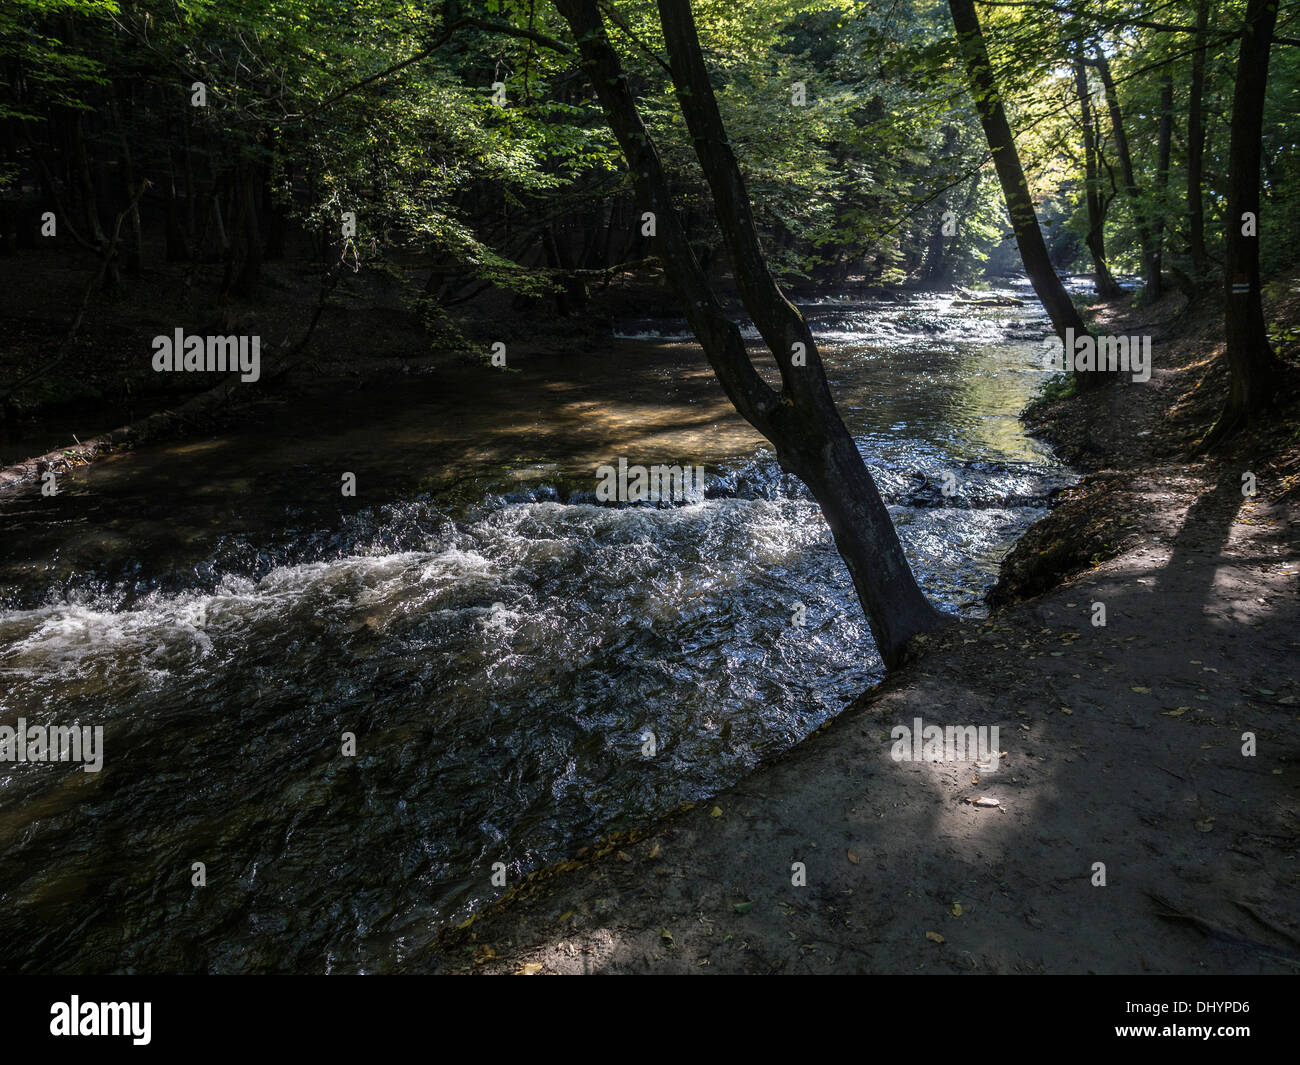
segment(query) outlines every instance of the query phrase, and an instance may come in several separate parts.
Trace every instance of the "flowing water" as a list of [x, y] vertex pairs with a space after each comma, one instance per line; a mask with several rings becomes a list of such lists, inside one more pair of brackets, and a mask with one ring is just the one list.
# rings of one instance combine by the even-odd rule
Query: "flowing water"
[[[385, 972], [499, 892], [490, 882], [493, 863], [504, 863], [511, 881], [602, 833], [708, 795], [802, 739], [880, 676], [880, 665], [845, 570], [817, 508], [728, 405], [680, 322], [621, 322], [606, 354], [532, 360], [513, 373], [468, 370], [409, 378], [355, 391], [281, 394], [253, 426], [212, 438], [121, 453], [63, 478], [54, 497], [33, 486], [0, 502], [0, 722], [103, 726], [104, 768], [91, 774], [72, 764], [0, 761], [0, 970]], [[1016, 420], [1042, 381], [1043, 316], [1033, 307], [960, 312], [933, 298], [893, 304], [830, 300], [806, 307], [846, 420], [880, 485], [922, 586], [948, 610], [976, 614], [1002, 557], [1068, 475]], [[630, 463], [705, 465], [706, 499], [686, 506], [597, 504], [595, 468], [624, 456]], [[194, 862], [206, 864], [206, 887], [192, 885]], [[356, 498], [340, 493], [347, 472], [356, 475]], [[344, 733], [355, 734], [356, 757], [341, 754]], [[949, 471], [958, 494], [940, 491]]]

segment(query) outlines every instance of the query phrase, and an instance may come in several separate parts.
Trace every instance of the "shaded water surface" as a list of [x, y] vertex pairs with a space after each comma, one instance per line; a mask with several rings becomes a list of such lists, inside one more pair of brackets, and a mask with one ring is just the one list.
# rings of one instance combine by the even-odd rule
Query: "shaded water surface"
[[[119, 455], [65, 477], [55, 498], [32, 489], [0, 501], [0, 723], [103, 725], [104, 770], [0, 761], [0, 969], [11, 970], [386, 971], [492, 896], [491, 864], [504, 861], [511, 880], [605, 831], [711, 793], [805, 736], [880, 675], [879, 659], [819, 510], [731, 409], [679, 322], [623, 322], [606, 355], [532, 360], [513, 373], [478, 371], [420, 376], [340, 395], [283, 395], [260, 424], [226, 435]], [[884, 305], [833, 299], [808, 307], [845, 419], [874, 471], [926, 592], [949, 609], [974, 613], [1005, 552], [1068, 474], [1024, 434], [1016, 416], [1041, 382], [1043, 319], [1036, 308], [958, 314], [935, 299]], [[624, 456], [632, 464], [704, 464], [707, 498], [689, 506], [597, 505], [594, 468]], [[208, 887], [191, 886], [192, 863], [205, 862]], [[343, 473], [357, 475], [357, 498], [340, 496]], [[806, 605], [807, 627], [790, 625], [795, 603]], [[657, 756], [641, 755], [645, 732], [656, 734]], [[351, 732], [358, 754], [341, 757], [341, 736]], [[957, 496], [942, 496], [945, 471], [954, 474]]]

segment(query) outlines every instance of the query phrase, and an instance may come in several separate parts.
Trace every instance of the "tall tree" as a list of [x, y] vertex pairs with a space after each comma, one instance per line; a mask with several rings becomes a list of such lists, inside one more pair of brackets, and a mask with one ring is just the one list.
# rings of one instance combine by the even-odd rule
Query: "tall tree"
[[1147, 299], [1154, 302], [1161, 296], [1161, 278], [1160, 259], [1153, 227], [1142, 192], [1138, 184], [1118, 93], [1105, 52], [1099, 44], [1095, 56], [1090, 62], [1097, 67], [1101, 77], [1111, 121], [1112, 133], [1124, 183], [1142, 251], [1144, 278]]
[[1206, 273], [1208, 262], [1204, 233], [1204, 210], [1202, 197], [1203, 159], [1205, 137], [1204, 128], [1203, 98], [1205, 85], [1206, 31], [1208, 23], [1209, 0], [1198, 0], [1196, 16], [1197, 43], [1192, 54], [1188, 106], [1187, 174], [1186, 205], [1188, 220], [1188, 254], [1191, 260], [1194, 274], [1199, 278]]
[[1172, 76], [1166, 69], [1161, 79], [1160, 104], [1160, 117], [1158, 131], [1157, 172], [1156, 185], [1159, 197], [1153, 222], [1154, 261], [1152, 271], [1158, 286], [1163, 265], [1164, 213], [1169, 180], [1173, 118], [1173, 85]]
[[1081, 120], [1085, 159], [1085, 195], [1088, 223], [1088, 230], [1085, 240], [1093, 261], [1096, 292], [1100, 297], [1108, 299], [1118, 296], [1121, 290], [1110, 271], [1106, 259], [1104, 226], [1107, 200], [1101, 188], [1099, 147], [1086, 66], [1081, 55], [1075, 58], [1075, 84], [1081, 110]]
[[1247, 0], [1234, 92], [1230, 141], [1225, 244], [1226, 352], [1230, 376], [1229, 396], [1224, 410], [1204, 443], [1213, 446], [1243, 427], [1250, 417], [1272, 405], [1283, 380], [1283, 370], [1269, 343], [1262, 306], [1257, 228], [1260, 208], [1260, 175], [1263, 117], [1271, 45], [1277, 16], [1278, 0]]
[[[1088, 331], [1053, 266], [1041, 231], [1017, 148], [996, 82], [973, 0], [949, 0], [960, 51], [966, 66], [970, 87], [991, 152], [1024, 266], [1036, 293], [1052, 321], [1054, 330], [1065, 344], [1069, 330], [1077, 337], [1085, 336]], [[1079, 390], [1101, 386], [1112, 375], [1094, 371], [1074, 374]], [[1066, 359], [1073, 354], [1067, 346]]]
[[802, 479], [819, 503], [848, 568], [878, 648], [888, 668], [900, 663], [908, 639], [942, 625], [946, 617], [929, 603], [917, 585], [882, 498], [834, 404], [815, 343], [805, 320], [774, 283], [760, 248], [747, 192], [721, 120], [687, 0], [661, 0], [660, 11], [678, 100], [709, 183], [714, 212], [728, 250], [742, 298], [780, 369], [781, 391], [768, 384], [751, 361], [737, 326], [726, 317], [687, 239], [671, 199], [668, 180], [606, 31], [596, 0], [554, 0], [577, 41], [581, 65], [595, 89], [605, 115], [625, 155], [641, 206], [656, 216], [655, 250], [716, 376], [739, 412], [773, 444], [782, 467]]

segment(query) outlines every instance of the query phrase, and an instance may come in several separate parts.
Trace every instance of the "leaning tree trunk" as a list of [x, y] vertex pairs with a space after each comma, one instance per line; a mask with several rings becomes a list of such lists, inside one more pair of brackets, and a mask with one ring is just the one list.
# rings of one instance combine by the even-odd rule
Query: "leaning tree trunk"
[[1101, 188], [1097, 138], [1090, 93], [1085, 65], [1080, 57], [1075, 60], [1075, 74], [1076, 92], [1080, 101], [1085, 158], [1086, 200], [1088, 219], [1088, 231], [1085, 241], [1093, 260], [1095, 284], [1097, 295], [1107, 300], [1121, 295], [1121, 290], [1110, 271], [1106, 261], [1104, 228], [1106, 201]]
[[783, 384], [780, 393], [766, 382], [751, 362], [737, 325], [727, 318], [692, 249], [671, 200], [668, 181], [606, 33], [596, 0], [555, 0], [577, 41], [580, 59], [625, 156], [642, 210], [656, 214], [654, 250], [720, 383], [739, 412], [774, 445], [782, 467], [802, 478], [821, 506], [851, 576], [885, 666], [899, 665], [909, 638], [942, 625], [946, 618], [927, 601], [916, 583], [882, 499], [834, 405], [815, 344], [803, 317], [778, 289], [761, 254], [748, 197], [725, 134], [704, 65], [687, 0], [662, 0], [660, 11], [679, 100], [713, 195], [716, 216], [725, 238], [741, 296], [779, 366]]
[[1243, 427], [1250, 418], [1273, 404], [1283, 379], [1283, 370], [1269, 344], [1262, 306], [1257, 228], [1260, 208], [1260, 172], [1263, 116], [1268, 65], [1279, 0], [1248, 0], [1234, 92], [1230, 140], [1225, 249], [1226, 310], [1225, 315], [1226, 352], [1230, 375], [1230, 393], [1224, 410], [1204, 443], [1213, 446]]
[[[1024, 266], [1036, 293], [1052, 321], [1054, 329], [1064, 345], [1069, 330], [1077, 337], [1085, 336], [1088, 331], [1052, 265], [1038, 221], [1017, 149], [994, 77], [986, 46], [972, 0], [949, 0], [959, 45], [967, 70], [971, 89], [993, 158]], [[1100, 386], [1113, 375], [1096, 371], [1074, 373], [1077, 388], [1084, 390]], [[1067, 346], [1065, 354], [1068, 360], [1073, 353]]]

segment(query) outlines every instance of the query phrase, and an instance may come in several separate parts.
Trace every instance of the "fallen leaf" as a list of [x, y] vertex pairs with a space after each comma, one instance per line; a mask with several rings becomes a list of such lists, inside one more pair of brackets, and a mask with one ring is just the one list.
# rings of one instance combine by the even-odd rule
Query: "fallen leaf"
[[852, 850], [847, 850], [846, 853], [848, 860], [853, 864], [859, 864], [859, 856]]
[[927, 931], [925, 934], [926, 939], [937, 943], [941, 943], [945, 942], [945, 937], [938, 933], [933, 931]]
[[661, 939], [670, 944], [674, 942], [672, 934], [667, 927], [661, 929]]
[[737, 903], [733, 905], [733, 908], [736, 913], [743, 915], [748, 913], [753, 908], [754, 902], [752, 901], [746, 901], [748, 902]]
[[1177, 717], [1191, 709], [1189, 706], [1181, 706], [1169, 711], [1163, 712], [1163, 716]]
[[514, 975], [536, 975], [542, 972], [544, 964], [536, 962], [531, 963], [525, 963], [519, 971]]
[[620, 850], [617, 854], [618, 859], [625, 862], [630, 862], [633, 860], [631, 856], [624, 851]]
[[721, 808], [717, 806], [714, 806], [711, 811], [710, 814], [711, 817], [716, 818], [721, 817], [723, 812]]
[[1212, 817], [1194, 822], [1196, 829], [1200, 832], [1207, 833], [1213, 830], [1215, 818]]
[[1000, 806], [1000, 800], [985, 796], [981, 796], [973, 801], [973, 805], [980, 807], [996, 807]]
[[1140, 686], [1135, 686], [1130, 688], [1131, 691], [1141, 694], [1151, 694], [1151, 688]]
[[955, 918], [961, 916], [963, 912], [962, 906], [958, 903], [953, 903], [951, 909], [952, 914]]
[[658, 841], [655, 841], [649, 853], [649, 857], [653, 859], [658, 857], [660, 853], [660, 845]]
[[557, 923], [562, 924], [569, 919], [574, 916], [575, 910], [569, 910], [557, 919]]

